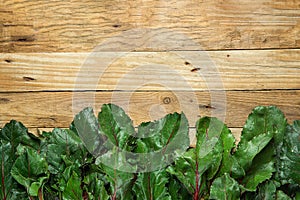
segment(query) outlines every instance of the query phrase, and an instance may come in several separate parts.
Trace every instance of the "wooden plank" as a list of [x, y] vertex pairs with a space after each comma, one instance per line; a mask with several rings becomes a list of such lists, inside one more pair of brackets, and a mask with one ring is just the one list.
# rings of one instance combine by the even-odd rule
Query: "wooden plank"
[[[145, 51], [167, 50], [170, 43], [180, 50], [199, 50], [199, 44], [204, 49], [254, 49], [277, 48], [300, 48], [300, 6], [299, 1], [293, 0], [280, 1], [266, 0], [257, 1], [247, 0], [239, 1], [225, 0], [221, 1], [217, 0], [173, 0], [167, 1], [153, 0], [149, 1], [141, 0], [100, 1], [86, 0], [58, 1], [38, 0], [34, 1], [26, 0], [2, 0], [0, 7], [0, 52], [75, 52], [90, 51], [100, 43], [119, 34], [123, 34], [120, 41], [116, 42], [115, 46], [127, 46], [132, 43], [127, 33], [138, 28], [143, 29], [149, 28], [157, 29], [145, 38], [145, 31], [140, 31], [136, 34], [131, 36], [135, 37], [134, 41], [142, 41], [134, 49]], [[168, 31], [167, 37], [162, 37]], [[184, 37], [177, 33], [183, 33]], [[194, 44], [188, 42], [194, 40]]]
[[198, 51], [147, 52], [115, 53], [110, 52], [90, 54], [88, 53], [28, 53], [14, 54], [6, 53], [0, 54], [0, 91], [48, 91], [53, 90], [57, 91], [76, 90], [139, 90], [143, 91], [147, 90], [223, 90], [252, 90], [275, 89], [300, 89], [300, 49], [290, 50], [257, 50], [245, 51], [241, 50], [227, 51], [212, 51], [208, 52]]
[[[95, 94], [92, 92], [80, 92], [76, 93], [68, 92], [36, 92], [14, 93], [1, 93], [0, 104], [0, 128], [11, 119], [22, 121], [27, 127], [68, 127], [73, 118], [73, 114], [77, 113], [80, 109], [89, 106], [94, 106], [95, 113], [100, 111], [101, 105], [105, 103], [113, 103], [118, 105], [125, 109], [128, 114], [133, 120], [136, 126], [143, 121], [158, 119], [168, 113], [184, 111], [189, 121], [190, 127], [194, 125], [199, 116], [214, 116], [221, 117], [224, 112], [221, 102], [215, 105], [211, 105], [211, 94], [208, 92], [176, 92], [98, 92]], [[284, 112], [289, 122], [300, 118], [300, 90], [282, 90], [278, 91], [226, 91], [227, 100], [223, 103], [226, 108], [225, 118], [221, 119], [230, 127], [242, 127], [248, 115], [255, 106], [262, 105], [276, 105]], [[76, 94], [80, 101], [71, 102]], [[196, 100], [192, 99], [195, 94]], [[74, 111], [72, 107], [74, 102]], [[92, 101], [94, 97], [94, 104]]]

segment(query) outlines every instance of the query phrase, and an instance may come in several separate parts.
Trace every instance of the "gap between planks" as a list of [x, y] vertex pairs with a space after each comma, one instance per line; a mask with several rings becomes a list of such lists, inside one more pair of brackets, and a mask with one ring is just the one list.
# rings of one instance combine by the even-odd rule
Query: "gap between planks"
[[227, 91], [225, 100], [221, 98], [212, 100], [211, 92], [207, 91], [183, 92], [170, 91], [158, 92], [78, 92], [47, 92], [1, 93], [0, 104], [0, 127], [12, 119], [23, 122], [28, 127], [68, 127], [72, 120], [74, 115], [85, 107], [90, 106], [94, 107], [95, 113], [98, 113], [102, 104], [109, 103], [113, 103], [122, 107], [131, 118], [136, 126], [142, 122], [162, 118], [166, 113], [179, 112], [184, 112], [188, 118], [190, 126], [194, 126], [197, 119], [201, 116], [213, 116], [218, 117], [230, 127], [242, 127], [245, 121], [253, 108], [259, 105], [276, 105], [282, 110], [290, 122], [300, 118], [300, 103], [299, 98], [300, 94], [300, 90], [281, 90], [279, 91]]

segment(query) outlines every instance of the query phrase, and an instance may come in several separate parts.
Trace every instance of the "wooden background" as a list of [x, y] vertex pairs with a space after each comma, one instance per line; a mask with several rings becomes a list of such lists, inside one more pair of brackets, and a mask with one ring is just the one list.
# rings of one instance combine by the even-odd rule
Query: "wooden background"
[[[187, 60], [177, 55], [183, 54], [198, 54], [205, 50], [218, 69], [226, 92], [226, 116], [225, 121], [237, 136], [251, 109], [258, 105], [276, 105], [283, 111], [290, 122], [300, 117], [300, 0], [172, 0], [168, 1], [158, 0], [69, 0], [65, 1], [55, 0], [0, 0], [0, 128], [11, 119], [19, 120], [32, 129], [41, 128], [67, 127], [73, 118], [72, 101], [74, 94], [82, 96], [83, 100], [93, 95], [95, 99], [95, 111], [99, 112], [101, 104], [112, 102], [124, 106], [129, 102], [128, 114], [133, 118], [135, 124], [145, 120], [158, 118], [169, 112], [182, 111], [182, 105], [196, 104], [190, 100], [194, 94], [198, 100], [196, 112], [193, 106], [187, 106], [185, 111], [189, 118], [190, 126], [193, 127], [197, 116], [210, 115], [220, 108], [216, 105], [211, 105], [211, 93], [204, 80], [199, 77], [203, 66], [194, 65], [193, 61]], [[76, 78], [82, 66], [95, 47], [114, 37], [135, 29], [155, 30], [151, 36], [136, 35], [141, 44], [151, 43], [151, 48], [135, 47], [132, 52], [115, 60], [108, 68], [96, 88], [96, 92], [89, 89], [94, 87], [93, 82], [88, 79], [79, 87]], [[132, 89], [136, 79], [142, 79], [146, 77], [133, 77], [122, 85], [122, 90], [117, 90], [118, 81], [131, 70], [143, 64], [155, 64], [166, 65], [179, 73], [190, 86], [190, 89], [178, 87], [178, 92], [154, 84], [140, 87], [136, 90]], [[160, 36], [166, 29], [174, 33], [180, 33], [198, 45], [193, 45], [181, 37], [171, 37], [157, 43], [150, 39]], [[153, 76], [151, 81], [155, 83], [163, 79], [176, 88], [181, 84], [166, 76]], [[122, 37], [113, 47], [131, 45], [131, 38]], [[164, 47], [163, 43], [182, 44], [172, 51]], [[104, 60], [115, 55], [106, 51], [103, 55]], [[143, 72], [151, 75], [151, 67]], [[184, 99], [176, 98], [179, 92]], [[94, 77], [92, 71], [89, 76]]]

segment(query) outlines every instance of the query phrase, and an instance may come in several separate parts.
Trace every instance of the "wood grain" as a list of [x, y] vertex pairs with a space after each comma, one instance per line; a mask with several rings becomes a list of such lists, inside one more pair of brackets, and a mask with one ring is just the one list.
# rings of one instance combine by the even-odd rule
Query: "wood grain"
[[[102, 92], [79, 92], [75, 94], [71, 92], [35, 92], [13, 93], [1, 93], [0, 104], [0, 128], [11, 119], [22, 121], [27, 127], [68, 127], [73, 118], [73, 115], [86, 106], [93, 106], [95, 113], [100, 111], [101, 105], [105, 103], [113, 103], [123, 107], [133, 121], [136, 126], [143, 121], [158, 119], [167, 113], [184, 111], [189, 121], [190, 126], [193, 127], [199, 116], [214, 116], [221, 117], [229, 127], [242, 127], [248, 115], [255, 106], [262, 105], [276, 105], [283, 111], [290, 123], [296, 119], [300, 119], [300, 90], [288, 91], [226, 91], [226, 102], [223, 102], [226, 107], [226, 112], [223, 110], [222, 103], [211, 105], [211, 93], [202, 91], [194, 92]], [[79, 101], [74, 101], [74, 96], [79, 97]], [[194, 95], [197, 100], [192, 100]], [[94, 103], [91, 98], [94, 97]]]
[[[34, 1], [26, 0], [1, 0], [0, 9], [0, 52], [83, 52], [90, 51], [99, 44], [117, 35], [121, 35], [121, 40], [116, 42], [117, 46], [126, 46], [133, 41], [126, 34], [133, 30], [145, 30], [151, 34], [145, 37], [145, 31], [138, 31], [140, 34], [130, 35], [135, 38], [132, 43], [139, 40], [141, 45], [134, 46], [136, 51], [161, 51], [168, 50], [168, 44], [178, 44], [175, 49], [184, 50], [198, 50], [203, 49], [208, 50], [231, 49], [255, 49], [278, 48], [300, 48], [300, 3], [296, 0], [283, 1], [265, 0], [258, 1], [246, 0], [172, 0], [168, 1], [154, 0], [134, 0], [102, 1], [86, 0], [58, 1], [38, 0]], [[168, 32], [167, 37], [160, 41], [155, 40]], [[179, 36], [184, 33], [184, 37]]]
[[139, 52], [123, 53], [119, 52], [83, 53], [8, 53], [0, 54], [0, 91], [3, 92], [11, 91], [15, 92], [20, 91], [50, 91], [99, 90], [117, 90], [128, 91], [138, 90], [142, 91], [155, 90], [182, 90], [186, 91], [197, 90], [254, 90], [277, 89], [300, 89], [300, 49], [298, 50], [250, 50], [212, 51], [208, 52], [198, 51], [147, 52]]

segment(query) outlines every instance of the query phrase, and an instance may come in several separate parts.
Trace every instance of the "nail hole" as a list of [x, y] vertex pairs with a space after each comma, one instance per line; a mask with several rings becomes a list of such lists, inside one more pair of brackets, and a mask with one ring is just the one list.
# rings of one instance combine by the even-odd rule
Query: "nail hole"
[[8, 63], [11, 63], [13, 61], [8, 59], [7, 59], [3, 60]]
[[191, 64], [187, 61], [185, 61], [185, 65], [189, 65]]
[[27, 41], [27, 38], [20, 38], [16, 41], [24, 42]]
[[25, 81], [32, 81], [37, 80], [35, 78], [24, 76], [23, 79]]
[[200, 70], [202, 68], [195, 68], [191, 69], [191, 72], [195, 72]]
[[205, 105], [199, 105], [200, 108], [213, 109], [217, 109], [213, 106], [210, 105], [212, 104], [209, 104]]
[[111, 27], [118, 28], [122, 26], [118, 24], [114, 24], [115, 25], [111, 25], [113, 26]]
[[11, 39], [12, 41], [21, 42], [31, 42], [35, 40], [34, 35], [31, 35], [27, 36], [12, 36]]

